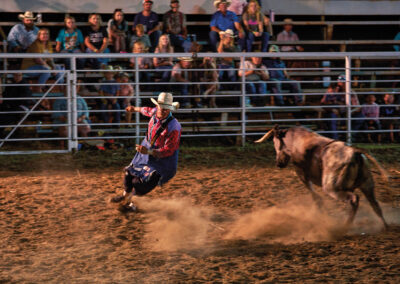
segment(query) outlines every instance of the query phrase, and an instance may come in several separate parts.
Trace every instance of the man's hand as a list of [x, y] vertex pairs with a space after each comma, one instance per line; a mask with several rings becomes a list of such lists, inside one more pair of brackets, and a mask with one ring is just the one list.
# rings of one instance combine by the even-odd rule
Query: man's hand
[[145, 147], [141, 145], [136, 144], [136, 151], [142, 154], [151, 154], [149, 150]]
[[129, 106], [125, 108], [126, 112], [140, 112], [140, 107], [130, 106]]

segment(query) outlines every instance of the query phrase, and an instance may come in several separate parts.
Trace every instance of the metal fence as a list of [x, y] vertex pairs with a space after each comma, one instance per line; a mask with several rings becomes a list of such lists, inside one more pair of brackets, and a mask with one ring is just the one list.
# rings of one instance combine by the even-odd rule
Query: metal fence
[[[383, 127], [368, 124], [372, 118], [353, 115], [365, 107], [363, 103], [368, 95], [375, 95], [379, 103], [383, 104], [383, 95], [388, 94], [398, 98], [400, 70], [398, 61], [399, 53], [391, 52], [304, 53], [223, 53], [125, 54], [2, 54], [2, 60], [12, 61], [24, 58], [52, 58], [57, 61], [69, 60], [70, 70], [50, 71], [63, 74], [59, 80], [49, 81], [42, 85], [38, 84], [32, 73], [45, 73], [49, 71], [7, 70], [0, 71], [3, 76], [3, 93], [2, 106], [11, 101], [22, 101], [28, 107], [21, 109], [7, 109], [3, 107], [0, 116], [0, 154], [39, 153], [47, 152], [54, 153], [70, 152], [78, 149], [85, 143], [94, 145], [106, 141], [132, 141], [136, 143], [145, 136], [148, 118], [142, 117], [136, 112], [130, 120], [124, 109], [126, 104], [151, 106], [150, 98], [156, 98], [160, 91], [174, 92], [174, 98], [184, 106], [174, 114], [182, 124], [182, 138], [235, 137], [243, 146], [247, 141], [265, 133], [266, 129], [277, 123], [287, 126], [304, 125], [326, 135], [338, 135], [339, 139], [351, 143], [358, 139], [370, 138], [371, 134], [376, 136], [398, 134], [397, 122], [400, 116], [378, 117]], [[251, 76], [238, 76], [238, 72], [247, 72], [245, 61], [257, 56], [265, 60], [281, 60], [292, 66], [268, 68], [269, 74], [278, 71], [284, 71], [291, 76], [291, 80], [271, 78], [263, 80], [250, 80]], [[161, 58], [172, 57], [175, 65], [183, 57], [191, 57], [190, 66], [180, 67], [183, 77], [189, 76], [187, 81], [179, 82], [173, 78], [167, 81], [162, 78], [162, 72], [173, 72], [177, 70], [156, 68], [139, 69], [139, 58]], [[77, 60], [106, 58], [110, 60], [109, 64], [120, 66], [119, 70], [77, 69]], [[343, 103], [321, 104], [321, 98], [326, 95], [330, 83], [336, 84], [337, 76], [344, 75], [344, 89], [339, 92], [331, 91], [330, 95], [344, 98]], [[201, 79], [205, 71], [230, 72], [236, 76], [235, 80], [225, 80], [220, 75], [217, 82], [211, 82]], [[34, 89], [33, 95], [28, 97], [6, 97], [7, 89], [24, 86]], [[214, 68], [204, 68], [201, 63], [205, 56], [216, 60], [233, 58], [233, 66], [221, 66], [217, 64]], [[133, 95], [117, 96], [100, 91], [114, 86], [133, 86]], [[87, 127], [88, 123], [81, 121], [82, 97], [88, 106], [90, 132], [82, 136], [82, 128]], [[123, 73], [129, 76], [129, 82], [111, 82], [104, 78], [106, 73]], [[17, 73], [23, 73], [28, 80], [25, 84], [12, 82], [11, 78]], [[302, 87], [295, 92], [286, 90], [285, 86], [294, 82]], [[205, 95], [205, 89], [212, 84], [218, 84], [218, 90]], [[399, 108], [399, 103], [396, 99], [391, 103], [386, 103], [385, 107]], [[360, 103], [352, 103], [352, 94], [358, 96]], [[258, 88], [255, 93], [251, 85], [258, 87], [264, 84], [268, 89]], [[355, 122], [363, 124], [363, 128], [354, 129]], [[300, 97], [306, 97], [304, 102], [295, 102]], [[285, 104], [276, 104], [281, 96]], [[64, 107], [55, 109], [51, 107], [58, 104]], [[47, 108], [43, 108], [43, 102], [47, 103]], [[263, 71], [258, 66], [255, 71]], [[43, 86], [39, 92], [34, 90]], [[279, 83], [283, 88], [276, 88]], [[54, 118], [62, 116], [62, 120]], [[129, 63], [134, 58], [134, 64]]]

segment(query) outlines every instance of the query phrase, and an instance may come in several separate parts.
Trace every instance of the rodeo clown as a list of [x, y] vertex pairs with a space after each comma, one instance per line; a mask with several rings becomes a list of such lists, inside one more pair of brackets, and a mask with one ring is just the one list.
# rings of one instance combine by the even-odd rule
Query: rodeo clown
[[152, 102], [156, 105], [156, 108], [127, 106], [126, 112], [139, 112], [145, 116], [151, 117], [148, 126], [148, 131], [146, 137], [140, 145], [136, 145], [137, 152], [129, 166], [125, 167], [124, 188], [123, 195], [115, 196], [111, 201], [117, 203], [123, 201], [120, 206], [120, 210], [124, 212], [136, 212], [136, 207], [131, 200], [133, 195], [143, 196], [151, 191], [158, 185], [164, 184], [175, 176], [177, 169], [179, 148], [181, 133], [181, 125], [173, 116], [171, 112], [179, 108], [179, 102], [173, 102], [173, 97], [171, 93], [163, 92], [159, 94], [157, 101], [151, 97]]

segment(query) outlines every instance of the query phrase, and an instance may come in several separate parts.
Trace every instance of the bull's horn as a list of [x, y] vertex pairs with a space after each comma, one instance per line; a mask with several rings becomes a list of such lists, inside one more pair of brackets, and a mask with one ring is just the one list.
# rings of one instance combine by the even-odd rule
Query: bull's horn
[[266, 133], [262, 138], [256, 141], [255, 142], [255, 143], [259, 143], [263, 142], [268, 139], [268, 138], [272, 136], [274, 129], [272, 129]]

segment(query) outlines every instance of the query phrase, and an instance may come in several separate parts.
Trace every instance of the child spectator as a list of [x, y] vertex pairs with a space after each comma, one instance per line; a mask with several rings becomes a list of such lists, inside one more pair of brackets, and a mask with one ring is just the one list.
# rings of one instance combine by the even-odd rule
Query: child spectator
[[[168, 82], [170, 81], [171, 71], [173, 67], [172, 57], [157, 57], [153, 58], [153, 64], [156, 69], [161, 69], [166, 71], [162, 71], [161, 80], [161, 82]], [[156, 48], [154, 53], [172, 53], [175, 51], [170, 43], [168, 34], [163, 34], [159, 39], [159, 43], [157, 47]]]
[[[265, 83], [269, 78], [269, 74], [266, 66], [262, 64], [262, 58], [258, 57], [251, 57], [251, 60], [246, 60], [242, 66], [241, 64], [238, 74], [240, 77], [245, 76], [246, 78], [246, 94], [251, 95], [263, 95], [267, 94], [267, 84]], [[259, 106], [265, 106], [265, 98], [261, 96], [250, 96], [250, 100], [246, 96], [246, 106], [251, 107], [252, 105]]]
[[243, 15], [243, 22], [246, 33], [246, 48], [247, 52], [252, 52], [252, 46], [253, 42], [257, 39], [261, 39], [262, 44], [261, 47], [261, 52], [267, 52], [268, 48], [268, 42], [270, 36], [268, 32], [264, 31], [264, 25], [267, 20], [265, 16], [262, 13], [259, 5], [256, 0], [250, 0], [246, 10]]
[[[38, 33], [38, 37], [27, 50], [28, 53], [38, 53], [49, 54], [53, 53], [53, 49], [49, 37], [49, 30], [46, 28], [41, 28]], [[52, 58], [43, 59], [39, 57], [37, 58], [23, 58], [21, 69], [26, 70], [63, 70], [60, 66], [55, 64]], [[27, 73], [26, 75], [29, 77], [38, 77], [38, 82], [40, 91], [44, 91], [45, 85], [51, 74], [50, 72], [46, 73]], [[55, 73], [56, 80], [59, 80], [57, 84], [62, 84], [64, 81], [62, 73]]]
[[[229, 69], [227, 70], [219, 70], [219, 80], [221, 81], [226, 80], [230, 82], [236, 82], [237, 80], [235, 67], [234, 58], [230, 57], [222, 57], [218, 66], [219, 69]], [[228, 30], [220, 32], [221, 40], [217, 49], [218, 53], [233, 52], [240, 52], [240, 50], [235, 44], [234, 40], [235, 36], [232, 30], [228, 29]], [[226, 74], [227, 78], [224, 78]]]
[[[121, 108], [117, 98], [120, 94], [120, 87], [114, 78], [115, 73], [113, 72], [113, 68], [110, 64], [104, 71], [104, 78], [102, 79], [99, 94], [100, 92], [100, 96], [114, 97], [116, 98], [107, 98], [101, 99], [100, 109], [106, 112], [101, 112], [102, 119], [104, 123], [120, 123], [120, 116], [121, 116], [120, 112]], [[113, 115], [110, 117], [110, 113], [104, 110], [112, 110], [117, 110], [111, 114]]]
[[385, 94], [384, 97], [384, 105], [380, 107], [380, 113], [381, 117], [385, 118], [389, 118], [393, 117], [393, 119], [382, 119], [382, 129], [389, 130], [390, 130], [389, 135], [390, 140], [391, 144], [396, 142], [395, 137], [393, 130], [398, 127], [398, 119], [394, 119], [394, 117], [398, 117], [399, 115], [397, 106], [393, 106], [394, 102], [394, 95], [392, 94]]
[[[90, 26], [85, 30], [84, 36], [84, 40], [86, 48], [86, 53], [110, 53], [110, 50], [107, 48], [108, 44], [108, 34], [106, 28], [101, 26], [101, 18], [99, 14], [94, 13], [89, 15], [88, 20]], [[92, 66], [92, 68], [97, 69], [101, 68], [106, 66], [109, 60], [108, 58], [92, 58], [87, 60]]]
[[126, 45], [128, 28], [128, 24], [126, 20], [124, 20], [124, 14], [122, 10], [123, 9], [115, 9], [113, 14], [113, 18], [109, 20], [108, 25], [108, 30], [110, 42], [114, 47], [114, 52], [118, 53], [121, 52], [126, 52]]
[[[337, 125], [337, 119], [340, 115], [340, 111], [336, 108], [330, 107], [328, 108], [324, 108], [323, 116], [322, 117], [331, 119], [328, 121], [326, 121], [326, 130], [331, 131], [333, 132], [326, 135], [336, 140], [338, 140]], [[324, 105], [336, 105], [343, 104], [344, 100], [343, 97], [345, 96], [342, 94], [336, 94], [336, 90], [334, 86], [330, 85], [327, 90], [327, 92], [326, 92], [321, 100], [321, 104]]]
[[[65, 26], [59, 33], [56, 40], [56, 52], [60, 53], [79, 53], [84, 52], [85, 47], [82, 32], [76, 27], [75, 22], [75, 18], [71, 16], [67, 15], [64, 20], [64, 24]], [[78, 69], [83, 69], [84, 65], [84, 58], [77, 58], [76, 61]], [[70, 59], [63, 59], [66, 69], [70, 70]]]
[[[144, 57], [133, 57], [130, 60], [130, 65], [134, 70], [135, 66], [135, 62], [136, 58], [137, 58], [138, 62], [139, 74], [139, 82], [150, 82], [150, 75], [148, 71], [144, 71], [144, 70], [153, 68], [152, 67], [152, 59], [148, 57], [142, 58]], [[142, 41], [138, 41], [134, 43], [133, 49], [133, 53], [137, 54], [140, 53], [146, 53], [147, 51]]]
[[[130, 83], [129, 79], [129, 75], [126, 73], [120, 73], [116, 76], [118, 77], [117, 81], [122, 84], [120, 86], [120, 90], [119, 94], [122, 98], [118, 99], [121, 109], [125, 109], [130, 106], [131, 106], [131, 102], [134, 96], [134, 91], [133, 87]], [[126, 121], [127, 123], [131, 123], [132, 112], [126, 112]]]
[[27, 11], [23, 14], [21, 14], [17, 17], [23, 22], [12, 27], [8, 35], [7, 40], [10, 53], [11, 52], [25, 52], [32, 43], [36, 40], [38, 32], [39, 32], [39, 28], [35, 26], [34, 21], [36, 19], [31, 11]]
[[135, 28], [135, 34], [131, 37], [130, 48], [133, 48], [133, 44], [138, 41], [143, 43], [146, 50], [150, 50], [151, 46], [151, 44], [150, 39], [148, 35], [144, 33], [144, 27], [142, 24], [138, 24]]
[[204, 57], [201, 66], [200, 64], [200, 68], [205, 70], [201, 72], [200, 77], [200, 82], [207, 82], [211, 84], [201, 84], [200, 86], [201, 92], [204, 96], [205, 97], [212, 95], [209, 100], [209, 107], [212, 108], [217, 108], [215, 95], [217, 90], [218, 90], [218, 73], [216, 69], [217, 67], [215, 61], [215, 59], [211, 57]]
[[[183, 108], [190, 108], [190, 102], [189, 93], [194, 93], [188, 90], [195, 87], [193, 84], [189, 84], [193, 81], [192, 78], [193, 72], [189, 71], [192, 67], [192, 63], [193, 59], [189, 57], [182, 57], [177, 59], [180, 61], [174, 65], [172, 71], [171, 82], [186, 83], [177, 85], [177, 89], [178, 88], [182, 97], [181, 101]], [[201, 102], [197, 100], [196, 105], [198, 107], [202, 107]]]
[[143, 9], [141, 12], [137, 13], [134, 19], [132, 30], [134, 30], [138, 24], [142, 24], [144, 27], [144, 32], [149, 36], [151, 43], [152, 48], [157, 47], [159, 39], [162, 33], [160, 30], [160, 25], [157, 13], [152, 11], [152, 7], [153, 1], [149, 0], [143, 0]]
[[[368, 95], [366, 99], [366, 103], [362, 105], [362, 112], [366, 118], [367, 120], [368, 129], [373, 130], [381, 130], [381, 125], [379, 120], [379, 116], [380, 112], [379, 105], [375, 103], [376, 99], [374, 95]], [[381, 141], [381, 135], [379, 132], [378, 137], [378, 143], [382, 142]], [[368, 134], [368, 138], [369, 142], [372, 142], [371, 136], [372, 135]]]

